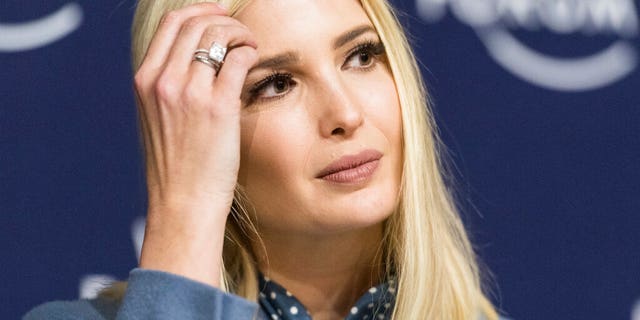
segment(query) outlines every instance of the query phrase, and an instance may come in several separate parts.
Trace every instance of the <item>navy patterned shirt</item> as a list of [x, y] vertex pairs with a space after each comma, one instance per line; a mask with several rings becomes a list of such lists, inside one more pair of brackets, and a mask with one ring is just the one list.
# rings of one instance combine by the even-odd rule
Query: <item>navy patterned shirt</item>
[[[272, 320], [312, 320], [311, 316], [302, 303], [283, 287], [267, 277], [260, 275], [259, 280], [260, 292], [258, 300], [263, 310], [270, 316]], [[394, 278], [368, 290], [355, 304], [351, 309], [345, 320], [378, 320], [391, 319], [394, 305], [396, 288]]]

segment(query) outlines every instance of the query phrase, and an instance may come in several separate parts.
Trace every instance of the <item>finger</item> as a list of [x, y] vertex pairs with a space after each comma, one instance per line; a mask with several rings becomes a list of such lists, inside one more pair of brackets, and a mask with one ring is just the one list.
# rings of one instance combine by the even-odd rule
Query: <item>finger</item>
[[249, 46], [242, 46], [230, 50], [225, 59], [224, 64], [218, 74], [213, 87], [213, 95], [224, 105], [240, 107], [240, 98], [248, 70], [256, 63], [258, 56], [257, 50]]
[[[208, 51], [214, 42], [220, 45], [220, 46], [228, 48], [226, 52], [229, 52], [235, 48], [246, 46], [250, 47], [254, 49], [257, 47], [253, 34], [245, 27], [235, 26], [219, 26], [218, 25], [208, 27], [203, 34], [197, 48], [207, 48]], [[212, 84], [216, 71], [208, 65], [196, 61], [191, 67], [191, 79], [210, 88]]]
[[[194, 54], [197, 49], [204, 49], [208, 51], [214, 41], [224, 46], [235, 45], [245, 43], [252, 46], [256, 46], [255, 42], [249, 32], [247, 28], [234, 19], [229, 17], [216, 15], [201, 16], [194, 17], [185, 22], [173, 46], [166, 66], [167, 72], [178, 74], [184, 74], [190, 66]], [[208, 84], [212, 83], [209, 79]]]
[[164, 15], [159, 24], [158, 28], [151, 41], [144, 60], [144, 63], [149, 65], [152, 68], [158, 68], [164, 64], [177, 37], [185, 21], [195, 16], [208, 15], [214, 14], [221, 15], [227, 14], [226, 9], [214, 3], [199, 3], [187, 6], [180, 9], [168, 12]]

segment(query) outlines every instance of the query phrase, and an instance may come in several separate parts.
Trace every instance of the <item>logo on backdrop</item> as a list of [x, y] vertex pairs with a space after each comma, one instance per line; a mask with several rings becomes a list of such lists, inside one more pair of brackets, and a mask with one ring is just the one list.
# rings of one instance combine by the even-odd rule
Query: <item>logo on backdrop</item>
[[[638, 49], [631, 43], [637, 39], [639, 31], [638, 20], [638, 12], [633, 0], [416, 0], [416, 7], [419, 15], [428, 22], [435, 23], [443, 18], [448, 8], [457, 19], [473, 28], [492, 58], [502, 67], [521, 79], [538, 86], [553, 90], [564, 91], [585, 91], [599, 88], [615, 83], [634, 71], [637, 67]], [[509, 32], [508, 28], [520, 28], [534, 32], [543, 28], [560, 35], [581, 33], [585, 35], [603, 34], [614, 35], [617, 39], [609, 47], [589, 55], [570, 58], [563, 58], [546, 55], [523, 43]]]
[[80, 6], [75, 3], [68, 3], [56, 11], [43, 17], [38, 18], [30, 21], [18, 23], [0, 23], [0, 52], [17, 52], [30, 50], [45, 46], [61, 39], [80, 27], [83, 17], [83, 12]]
[[638, 300], [635, 304], [632, 310], [631, 316], [631, 320], [640, 320], [640, 299], [638, 299]]
[[[79, 298], [84, 299], [92, 299], [97, 297], [100, 291], [107, 287], [116, 281], [116, 277], [108, 274], [88, 274], [81, 277], [79, 283]], [[135, 252], [139, 262], [144, 236], [144, 232], [146, 223], [146, 219], [143, 217], [138, 217], [133, 222], [130, 230]]]

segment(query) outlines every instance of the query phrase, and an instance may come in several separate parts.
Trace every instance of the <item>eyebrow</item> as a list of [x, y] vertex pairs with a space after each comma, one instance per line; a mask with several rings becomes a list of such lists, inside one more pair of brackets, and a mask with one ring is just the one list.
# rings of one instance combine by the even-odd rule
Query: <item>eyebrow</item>
[[[297, 64], [301, 60], [299, 54], [295, 51], [286, 51], [286, 52], [262, 59], [251, 68], [248, 73], [250, 73], [258, 69], [267, 69]], [[336, 50], [355, 39], [364, 33], [371, 32], [375, 33], [377, 31], [370, 25], [360, 25], [342, 34], [335, 39], [333, 43], [333, 49]]]
[[339, 48], [353, 40], [362, 34], [369, 32], [376, 32], [374, 28], [370, 25], [362, 25], [344, 33], [335, 39], [333, 46], [334, 50]]

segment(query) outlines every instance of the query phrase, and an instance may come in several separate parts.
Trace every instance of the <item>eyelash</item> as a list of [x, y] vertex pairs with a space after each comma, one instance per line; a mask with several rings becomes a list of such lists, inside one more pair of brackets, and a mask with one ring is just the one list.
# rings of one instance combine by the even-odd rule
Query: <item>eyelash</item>
[[[248, 105], [258, 101], [276, 100], [284, 97], [287, 93], [282, 94], [272, 97], [258, 97], [259, 93], [268, 87], [274, 84], [278, 81], [285, 81], [291, 87], [295, 87], [296, 83], [292, 81], [293, 75], [290, 73], [283, 73], [275, 71], [274, 72], [253, 85], [249, 91], [249, 100]], [[375, 42], [370, 40], [366, 40], [357, 45], [352, 49], [349, 52], [345, 61], [349, 61], [354, 58], [363, 53], [371, 54], [371, 59], [376, 59], [381, 60], [382, 56], [385, 52], [384, 45], [380, 42]], [[360, 68], [359, 69], [364, 72], [371, 70], [377, 65], [375, 61], [368, 66]]]

